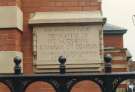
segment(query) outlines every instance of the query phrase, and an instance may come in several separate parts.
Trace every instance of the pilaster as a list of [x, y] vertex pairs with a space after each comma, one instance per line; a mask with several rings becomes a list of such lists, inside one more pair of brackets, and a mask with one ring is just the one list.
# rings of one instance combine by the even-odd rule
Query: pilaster
[[1, 70], [0, 68], [0, 73], [13, 73], [14, 69], [13, 71], [14, 65], [13, 58], [16, 56], [18, 56], [22, 58], [22, 49], [21, 45], [23, 26], [23, 14], [21, 8], [21, 0], [2, 0], [4, 1], [0, 1], [0, 64]]

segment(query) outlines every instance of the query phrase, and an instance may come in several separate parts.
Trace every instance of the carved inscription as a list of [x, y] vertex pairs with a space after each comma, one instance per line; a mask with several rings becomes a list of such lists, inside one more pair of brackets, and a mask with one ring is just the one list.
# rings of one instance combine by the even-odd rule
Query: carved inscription
[[100, 42], [99, 31], [98, 27], [94, 26], [58, 26], [54, 27], [50, 26], [52, 27], [35, 27], [34, 29], [34, 33], [35, 31], [37, 35], [36, 41], [33, 42], [36, 42], [37, 58], [35, 59], [37, 59], [35, 63], [38, 64], [58, 64], [58, 57], [62, 55], [67, 57], [67, 64], [82, 64], [99, 63], [101, 62], [100, 57]]

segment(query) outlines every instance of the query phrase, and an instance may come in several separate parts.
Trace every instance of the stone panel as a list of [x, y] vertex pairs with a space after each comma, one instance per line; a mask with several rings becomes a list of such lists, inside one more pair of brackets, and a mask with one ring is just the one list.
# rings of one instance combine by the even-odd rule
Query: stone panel
[[100, 56], [100, 48], [99, 31], [100, 27], [98, 26], [60, 26], [54, 27], [50, 26], [52, 27], [34, 27], [34, 32], [35, 30], [37, 34], [37, 41], [36, 46], [37, 44], [37, 61], [39, 61], [34, 63], [39, 64], [59, 64], [57, 61], [58, 57], [62, 55], [67, 57], [67, 64], [80, 64], [85, 63], [83, 64], [90, 63], [101, 63]]
[[[14, 67], [15, 65], [13, 60], [15, 56], [20, 56], [22, 59], [22, 53], [17, 51], [0, 51], [0, 73], [14, 73]], [[22, 71], [23, 69], [22, 64], [23, 62], [21, 64]]]
[[18, 28], [20, 30], [24, 29], [22, 28], [23, 26], [23, 18], [22, 11], [20, 10], [21, 9], [16, 6], [1, 6], [0, 9], [0, 28]]
[[[100, 54], [102, 50], [101, 41], [100, 35], [102, 35], [100, 31], [101, 31], [101, 25], [85, 25], [81, 26], [79, 25], [69, 26], [63, 25], [64, 26], [59, 25], [61, 26], [35, 26], [33, 29], [33, 43], [34, 61], [34, 65], [35, 65], [37, 69], [48, 69], [48, 66], [56, 71], [57, 71], [59, 65], [58, 58], [58, 57], [62, 55], [66, 57], [67, 59], [66, 65], [68, 69], [67, 71], [72, 71], [72, 69], [74, 70], [75, 71], [89, 71], [93, 70], [94, 71], [92, 68], [93, 68], [97, 71], [101, 71], [102, 58], [102, 54]], [[98, 63], [100, 65], [97, 67]], [[87, 68], [86, 65], [89, 65]], [[72, 68], [76, 68], [76, 69], [74, 69]], [[77, 69], [77, 68], [81, 68], [79, 69]], [[88, 70], [90, 69], [91, 67], [91, 70]]]

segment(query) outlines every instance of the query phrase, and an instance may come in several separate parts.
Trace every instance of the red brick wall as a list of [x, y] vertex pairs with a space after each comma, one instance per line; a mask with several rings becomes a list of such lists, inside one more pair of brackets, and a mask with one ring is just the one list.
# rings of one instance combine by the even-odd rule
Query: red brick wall
[[16, 5], [16, 0], [0, 0], [0, 6], [12, 6]]
[[101, 9], [100, 2], [97, 2], [97, 0], [22, 0], [23, 2], [23, 9], [25, 12], [29, 12], [30, 14], [30, 12], [41, 11], [45, 12], [46, 11], [79, 11], [94, 10], [99, 10]]
[[0, 0], [0, 6], [16, 6], [16, 5], [20, 7], [21, 5], [21, 0]]
[[85, 80], [86, 81], [82, 81], [76, 84], [75, 84], [71, 90], [71, 92], [102, 92], [99, 86], [95, 83], [94, 82]]
[[[89, 91], [94, 92], [101, 92], [101, 90], [99, 86], [95, 83], [94, 82], [85, 80], [85, 81], [78, 82], [78, 83], [73, 86], [73, 89], [72, 87], [70, 92], [91, 92]], [[25, 92], [38, 92], [36, 91], [41, 92], [56, 92], [54, 88], [49, 84], [45, 82], [39, 81], [37, 82], [35, 82], [30, 85], [27, 87]]]
[[56, 92], [52, 85], [49, 84], [45, 82], [41, 81], [36, 81], [38, 82], [35, 82], [31, 84], [27, 87], [25, 92]]
[[[77, 83], [71, 88], [71, 92], [90, 92], [88, 91], [95, 92], [101, 92], [101, 88], [95, 83], [94, 82], [85, 80], [86, 81], [82, 81]], [[50, 84], [46, 82], [41, 81], [38, 81], [34, 82], [32, 84], [28, 85], [28, 86], [25, 90], [25, 92], [56, 92], [54, 87]], [[10, 89], [5, 84], [1, 83], [0, 84], [0, 92], [10, 92]]]
[[[128, 67], [127, 69], [126, 65], [128, 65], [128, 62], [126, 58], [126, 49], [122, 49], [122, 47], [118, 47], [120, 48], [109, 49], [104, 51], [104, 54], [108, 54], [108, 53], [112, 55], [112, 59], [113, 57], [112, 61], [112, 65], [116, 65], [114, 66], [118, 65], [116, 66], [120, 65], [118, 66], [124, 65], [126, 66], [124, 67], [119, 68], [121, 67], [119, 67], [115, 68], [117, 67], [113, 68], [112, 67], [112, 72], [127, 72], [128, 71]], [[115, 58], [117, 57], [120, 57], [122, 59], [114, 59]], [[114, 43], [113, 42], [113, 44], [114, 44]]]
[[123, 35], [104, 35], [104, 46], [107, 47], [109, 46], [110, 48], [110, 46], [113, 47], [119, 48], [123, 48]]
[[21, 32], [19, 30], [15, 29], [0, 29], [0, 51], [21, 51]]
[[10, 91], [9, 87], [4, 84], [0, 82], [0, 92], [10, 92]]

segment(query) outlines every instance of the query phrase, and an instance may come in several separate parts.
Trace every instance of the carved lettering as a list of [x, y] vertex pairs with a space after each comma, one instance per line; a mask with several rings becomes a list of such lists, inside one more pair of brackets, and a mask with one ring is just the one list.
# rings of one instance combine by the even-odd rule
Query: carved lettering
[[96, 27], [88, 26], [65, 26], [63, 27], [41, 27], [35, 28], [37, 35], [37, 42], [36, 40], [37, 48], [37, 64], [58, 64], [58, 60], [57, 62], [58, 57], [62, 55], [67, 57], [67, 64], [90, 63], [99, 63], [101, 62], [100, 53], [100, 42], [99, 31]]

